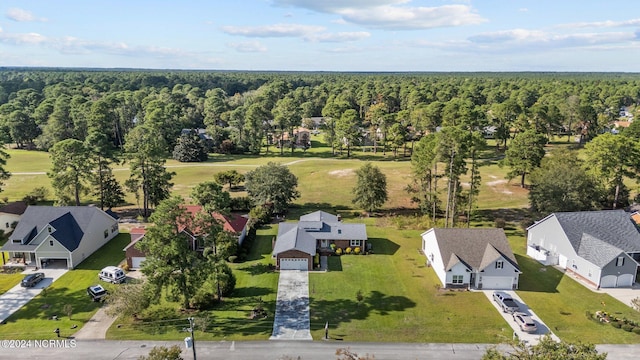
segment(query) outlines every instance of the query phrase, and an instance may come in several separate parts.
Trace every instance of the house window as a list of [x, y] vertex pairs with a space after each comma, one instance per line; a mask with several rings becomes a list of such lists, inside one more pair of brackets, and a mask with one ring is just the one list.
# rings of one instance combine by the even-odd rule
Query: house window
[[49, 240], [50, 247], [51, 246], [55, 245], [54, 244], [54, 241], [53, 240]]
[[463, 282], [463, 275], [453, 275], [452, 279], [452, 283], [455, 284], [462, 284]]
[[7, 221], [6, 226], [7, 229], [8, 227], [9, 229], [10, 225]]
[[50, 227], [48, 227], [48, 232], [51, 233], [52, 232], [52, 228]]
[[618, 257], [616, 262], [616, 266], [618, 266], [619, 267], [624, 265], [624, 257]]
[[498, 260], [497, 262], [496, 260], [495, 267], [497, 269], [503, 269], [504, 265], [504, 262], [502, 260]]
[[361, 246], [361, 240], [350, 240], [350, 246], [353, 247], [357, 247]]
[[111, 231], [112, 233], [117, 231], [118, 229], [118, 224], [113, 224], [115, 225], [112, 225]]
[[109, 234], [108, 228], [107, 230], [104, 230], [104, 238], [107, 238]]

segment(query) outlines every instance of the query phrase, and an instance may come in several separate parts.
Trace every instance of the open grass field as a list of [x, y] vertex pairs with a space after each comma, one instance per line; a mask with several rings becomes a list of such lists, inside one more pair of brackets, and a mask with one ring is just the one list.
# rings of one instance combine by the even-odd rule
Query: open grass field
[[15, 286], [19, 284], [22, 279], [25, 275], [18, 273], [0, 273], [0, 295], [4, 293]]
[[[123, 232], [84, 261], [74, 270], [68, 272], [32, 300], [26, 305], [7, 319], [5, 324], [0, 326], [0, 339], [51, 339], [54, 328], [60, 328], [62, 336], [69, 336], [76, 331], [70, 328], [75, 325], [79, 327], [90, 319], [98, 309], [100, 305], [92, 301], [85, 292], [88, 286], [98, 283], [98, 273], [104, 266], [117, 264], [125, 257], [122, 249], [130, 242], [130, 235]], [[73, 308], [70, 319], [64, 311], [65, 305], [69, 305]], [[58, 321], [50, 320], [53, 315], [58, 315]], [[112, 284], [102, 284], [108, 289]]]

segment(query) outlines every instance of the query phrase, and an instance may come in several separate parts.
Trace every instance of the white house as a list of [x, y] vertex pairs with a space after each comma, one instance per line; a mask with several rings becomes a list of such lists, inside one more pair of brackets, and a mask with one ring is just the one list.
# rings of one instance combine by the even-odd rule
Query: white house
[[24, 213], [16, 228], [0, 251], [8, 252], [11, 259], [21, 259], [23, 263], [29, 266], [41, 267], [54, 266], [72, 269], [113, 238], [119, 234], [118, 224], [115, 217], [96, 207], [75, 207], [29, 206]]
[[18, 222], [28, 206], [26, 202], [20, 201], [9, 203], [0, 208], [0, 229], [4, 231], [5, 235], [13, 231], [13, 226]]
[[475, 228], [471, 229], [453, 228], [432, 228], [422, 234], [422, 250], [427, 258], [427, 266], [432, 267], [445, 288], [505, 289], [517, 289], [518, 285], [520, 270], [503, 230], [498, 228]]
[[556, 265], [571, 273], [593, 288], [631, 287], [635, 281], [640, 259], [640, 233], [631, 215], [623, 210], [604, 210], [602, 211], [565, 212], [553, 213], [527, 228], [527, 255], [546, 265]]

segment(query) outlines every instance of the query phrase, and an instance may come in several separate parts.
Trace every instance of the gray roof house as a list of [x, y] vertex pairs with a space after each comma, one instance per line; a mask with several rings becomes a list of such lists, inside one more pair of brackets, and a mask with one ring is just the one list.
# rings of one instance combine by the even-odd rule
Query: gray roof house
[[506, 289], [504, 290], [517, 289], [520, 271], [518, 264], [503, 230], [498, 228], [474, 228], [470, 229], [456, 228], [433, 228], [421, 234], [422, 240], [422, 250], [427, 258], [427, 266], [432, 267], [445, 288]]
[[556, 265], [574, 275], [584, 283], [594, 288], [629, 287], [635, 282], [640, 258], [640, 233], [630, 214], [622, 210], [605, 210], [601, 211], [567, 212], [553, 213], [527, 228], [527, 255], [546, 265]]
[[8, 253], [13, 260], [20, 259], [22, 263], [28, 266], [41, 267], [54, 266], [72, 269], [97, 250], [116, 236], [119, 232], [117, 219], [98, 208], [94, 207], [78, 206], [57, 207], [47, 206], [29, 206], [24, 213], [18, 224], [6, 243], [0, 250]]
[[363, 251], [366, 246], [367, 235], [365, 224], [343, 223], [338, 216], [322, 211], [318, 211], [301, 216], [298, 222], [283, 222], [279, 224], [278, 234], [274, 245], [272, 254], [276, 261], [276, 268], [280, 270], [292, 269], [297, 270], [313, 270], [313, 258], [317, 253], [325, 251], [329, 253], [332, 244], [337, 248], [345, 249], [350, 247], [354, 249], [359, 246]]

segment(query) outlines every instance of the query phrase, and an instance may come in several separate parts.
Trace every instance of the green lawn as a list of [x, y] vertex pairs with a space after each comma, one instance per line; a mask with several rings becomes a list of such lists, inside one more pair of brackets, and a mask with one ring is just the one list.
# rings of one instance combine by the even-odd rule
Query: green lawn
[[[100, 269], [108, 265], [118, 264], [124, 257], [123, 248], [130, 242], [130, 235], [123, 232], [80, 264], [77, 268], [66, 273], [40, 294], [11, 316], [6, 321], [0, 328], [0, 339], [7, 339], [15, 338], [22, 339], [46, 339], [52, 337], [52, 333], [55, 328], [60, 328], [62, 336], [70, 336], [75, 330], [70, 329], [74, 325], [81, 326], [91, 318], [100, 305], [91, 301], [86, 293], [86, 288], [98, 282], [97, 275]], [[71, 305], [73, 311], [70, 319], [63, 310], [66, 305]], [[49, 319], [56, 314], [60, 320], [56, 321]], [[103, 284], [108, 288], [112, 284]]]
[[15, 286], [18, 285], [24, 276], [26, 276], [19, 272], [17, 273], [10, 274], [6, 273], [0, 273], [0, 295], [4, 293]]

